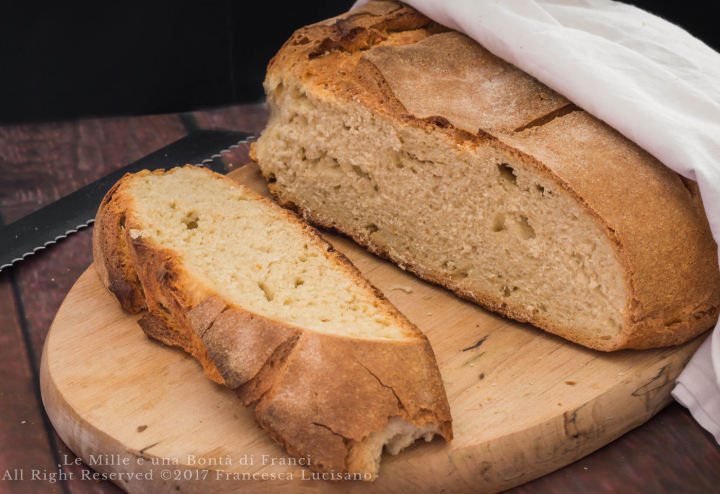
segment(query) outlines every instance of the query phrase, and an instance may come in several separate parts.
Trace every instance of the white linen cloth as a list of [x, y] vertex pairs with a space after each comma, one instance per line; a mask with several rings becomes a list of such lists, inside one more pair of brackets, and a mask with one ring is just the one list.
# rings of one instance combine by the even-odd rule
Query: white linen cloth
[[[720, 243], [720, 55], [684, 30], [656, 16], [632, 6], [609, 0], [405, 0], [405, 2], [439, 23], [468, 35], [493, 53], [530, 74], [596, 117], [606, 122], [649, 152], [674, 171], [698, 183], [715, 242]], [[720, 441], [720, 330], [715, 329], [679, 377], [672, 395], [690, 411], [699, 423]], [[353, 8], [365, 5], [369, 0], [358, 0]]]

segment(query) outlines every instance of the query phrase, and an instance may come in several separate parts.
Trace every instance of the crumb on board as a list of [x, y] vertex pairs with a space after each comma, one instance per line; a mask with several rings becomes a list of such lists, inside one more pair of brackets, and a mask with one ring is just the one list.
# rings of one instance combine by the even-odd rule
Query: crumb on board
[[390, 291], [397, 290], [401, 290], [405, 292], [406, 293], [410, 293], [412, 292], [412, 288], [408, 286], [398, 285], [392, 285], [389, 289]]
[[566, 383], [565, 384], [569, 385], [573, 385], [577, 384], [577, 380], [568, 380], [564, 382]]
[[562, 406], [562, 402], [561, 404], [559, 401], [558, 406]]
[[432, 312], [427, 312], [428, 317], [429, 316], [432, 316]]

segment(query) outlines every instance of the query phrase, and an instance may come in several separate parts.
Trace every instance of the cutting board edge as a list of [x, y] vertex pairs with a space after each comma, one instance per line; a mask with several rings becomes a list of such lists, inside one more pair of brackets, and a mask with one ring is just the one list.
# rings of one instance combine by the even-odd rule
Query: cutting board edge
[[[638, 375], [631, 376], [574, 410], [563, 414], [562, 424], [557, 420], [541, 421], [505, 435], [492, 438], [481, 444], [468, 444], [451, 451], [447, 458], [447, 466], [439, 472], [443, 477], [452, 473], [454, 485], [444, 486], [458, 492], [465, 491], [496, 493], [525, 483], [552, 472], [584, 457], [644, 423], [672, 401], [668, 384], [672, 383], [697, 348], [707, 336], [707, 332], [681, 348], [684, 355], [680, 362], [670, 360], [678, 353], [669, 354]], [[140, 455], [148, 460], [158, 457], [148, 452], [134, 451], [120, 440], [111, 436], [95, 424], [83, 418], [66, 397], [54, 379], [48, 361], [56, 331], [54, 321], [45, 342], [41, 359], [40, 378], [42, 399], [51, 422], [62, 439], [75, 454], [88, 464], [90, 456], [113, 454], [129, 458], [133, 465]], [[614, 409], [624, 397], [623, 410], [645, 410], [631, 420], [617, 420], [625, 425], [610, 431], [597, 431], [587, 420], [611, 402]], [[517, 461], [527, 461], [528, 452], [535, 451], [532, 442], [541, 436], [546, 443], [554, 432], [558, 446], [554, 457], [537, 459], [534, 469], [523, 468]], [[168, 490], [168, 485], [181, 486], [184, 492], [189, 492], [187, 482], [174, 484], [163, 481], [159, 485], [149, 484], [147, 480], [124, 482], [110, 479], [120, 487], [132, 493], [154, 492], [154, 489]], [[353, 492], [383, 491], [383, 478], [394, 476], [395, 472], [384, 472], [381, 465], [381, 476], [375, 484], [345, 484], [343, 490]], [[337, 483], [323, 481], [294, 481], [294, 488], [312, 485], [311, 491], [337, 492]], [[568, 427], [576, 429], [578, 442], [574, 447], [563, 449], [562, 431], [569, 435]], [[497, 472], [491, 467], [498, 454], [515, 464]], [[270, 482], [263, 482], [252, 489], [258, 492], [286, 492]], [[95, 465], [94, 470], [108, 474], [118, 473], [117, 466]], [[636, 392], [661, 378], [664, 383], [642, 395]], [[234, 492], [226, 482], [217, 484], [217, 492]], [[77, 282], [87, 275], [97, 274], [92, 264]], [[638, 404], [638, 398], [645, 401], [645, 409], [629, 406]], [[203, 470], [191, 465], [182, 465], [178, 468], [190, 470]], [[582, 408], [589, 412], [578, 422], [578, 414]], [[207, 483], [198, 485], [198, 492], [202, 492], [209, 487]], [[510, 458], [508, 447], [517, 452], [514, 458]], [[57, 313], [63, 312], [70, 293]], [[402, 469], [403, 463], [393, 465], [392, 470]]]

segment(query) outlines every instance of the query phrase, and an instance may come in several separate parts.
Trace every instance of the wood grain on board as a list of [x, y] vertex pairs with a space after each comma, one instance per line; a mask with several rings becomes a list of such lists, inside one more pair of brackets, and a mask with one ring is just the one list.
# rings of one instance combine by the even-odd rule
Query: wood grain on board
[[[427, 335], [433, 347], [446, 386], [454, 420], [455, 439], [449, 446], [440, 441], [415, 445], [396, 457], [384, 456], [379, 478], [375, 483], [294, 481], [251, 482], [253, 492], [296, 492], [300, 490], [331, 492], [383, 492], [408, 488], [420, 492], [497, 492], [533, 480], [583, 457], [648, 420], [671, 401], [670, 393], [674, 380], [704, 337], [678, 347], [646, 351], [622, 351], [608, 354], [583, 348], [524, 324], [511, 321], [458, 298], [446, 290], [428, 284], [369, 253], [344, 237], [322, 234]], [[256, 424], [251, 410], [242, 408], [231, 391], [206, 379], [198, 363], [181, 351], [148, 340], [136, 326], [137, 317], [124, 313], [102, 285], [93, 267], [84, 273], [61, 307], [46, 341], [41, 372], [44, 401], [50, 417], [63, 440], [83, 458], [99, 454], [115, 454], [130, 458], [177, 458], [183, 470], [203, 469], [189, 461], [189, 456], [217, 461], [229, 455], [233, 464], [210, 468], [231, 473], [291, 473], [297, 479], [310, 474], [297, 465], [240, 465], [242, 456], [288, 458], [284, 451]], [[201, 481], [174, 480], [132, 481], [121, 485], [130, 492], [160, 491], [182, 486], [183, 492], [234, 492], [247, 489], [247, 482], [232, 483], [214, 478]], [[268, 194], [255, 165], [248, 165], [230, 176]], [[124, 471], [128, 467], [95, 466], [98, 471]], [[147, 461], [143, 467], [133, 463], [133, 471], [147, 471], [154, 467]], [[397, 284], [409, 288], [410, 292], [389, 289]]]

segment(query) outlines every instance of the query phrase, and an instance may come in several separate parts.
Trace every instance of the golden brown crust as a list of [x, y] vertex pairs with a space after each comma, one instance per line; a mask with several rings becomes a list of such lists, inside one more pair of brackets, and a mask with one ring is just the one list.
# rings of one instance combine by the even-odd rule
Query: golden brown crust
[[[629, 348], [641, 349], [683, 343], [716, 324], [720, 302], [720, 275], [717, 252], [695, 183], [681, 178], [630, 141], [520, 70], [496, 57], [465, 36], [421, 19], [416, 11], [406, 5], [384, 3], [359, 12], [300, 29], [273, 59], [265, 82], [267, 91], [295, 81], [322, 100], [359, 103], [401, 126], [414, 126], [445, 135], [450, 143], [488, 143], [541, 170], [578, 200], [610, 238], [626, 271], [627, 315], [623, 332], [611, 340], [590, 340], [547, 322], [540, 313], [532, 319], [509, 308], [501, 299], [482, 298], [462, 289], [450, 279], [433, 277], [411, 262], [403, 266], [427, 280], [448, 287], [461, 296], [510, 317], [533, 324], [587, 346], [607, 351]], [[373, 244], [365, 232], [354, 231], [315, 211], [301, 210], [303, 217], [318, 225], [345, 233], [374, 252], [387, 257], [381, 246]], [[269, 179], [271, 191], [285, 207], [297, 207]]]
[[444, 394], [438, 368], [427, 364], [434, 357], [426, 339], [396, 341], [391, 344], [380, 340], [359, 340], [305, 331], [296, 344], [271, 388], [265, 393], [256, 406], [256, 415], [261, 425], [279, 439], [297, 456], [309, 456], [317, 470], [324, 472], [345, 471], [344, 461], [350, 441], [360, 441], [371, 432], [385, 428], [390, 417], [397, 416], [420, 427], [428, 423], [442, 423], [441, 434], [449, 441], [452, 437], [449, 410], [444, 400]]
[[469, 38], [457, 32], [449, 32], [431, 36], [419, 42], [405, 46], [379, 46], [362, 54], [362, 62], [374, 65], [394, 96], [414, 118], [421, 120], [437, 117], [442, 117], [455, 127], [474, 134], [480, 130], [493, 135], [500, 132], [513, 132], [571, 105], [567, 99], [491, 53]]
[[227, 307], [226, 301], [220, 297], [209, 296], [204, 299], [189, 311], [188, 316], [188, 320], [195, 333], [202, 339], [205, 334], [215, 320]]
[[297, 328], [270, 320], [264, 317], [260, 317], [244, 310], [230, 309], [220, 314], [202, 336], [202, 340], [213, 362], [217, 362], [218, 368], [228, 387], [235, 389], [254, 378], [280, 345], [290, 340], [296, 339], [302, 331]]
[[[133, 217], [132, 200], [129, 195], [119, 198], [128, 204], [126, 211], [127, 217], [126, 241], [131, 260], [143, 285], [149, 313], [156, 318], [162, 320], [165, 325], [178, 333], [179, 346], [199, 360], [203, 367], [207, 376], [221, 384], [225, 383], [190, 321], [190, 312], [206, 298], [213, 294], [196, 286], [187, 286], [185, 271], [174, 252], [160, 247], [142, 237], [132, 238], [131, 232], [139, 226]], [[189, 293], [189, 289], [200, 288]], [[150, 337], [154, 335], [145, 331]]]
[[[398, 416], [420, 427], [428, 423], [439, 424], [439, 432], [449, 442], [452, 438], [451, 416], [443, 384], [431, 347], [422, 333], [390, 304], [380, 291], [373, 287], [348, 260], [296, 215], [228, 178], [206, 171], [215, 177], [232, 182], [234, 187], [243, 187], [244, 193], [277, 209], [313, 243], [325, 251], [337, 266], [377, 297], [377, 301], [398, 324], [407, 330], [404, 340], [370, 340], [319, 333], [265, 317], [231, 304], [197, 279], [184, 267], [181, 254], [136, 233], [144, 227], [130, 191], [132, 176], [125, 177], [103, 204], [126, 215], [124, 237], [131, 261], [143, 286], [149, 312], [139, 323], [146, 334], [168, 344], [182, 347], [201, 361], [209, 377], [232, 388], [245, 406], [256, 404], [256, 415], [261, 425], [294, 456], [310, 457], [312, 469], [324, 472], [347, 472], [348, 449], [353, 443], [386, 426], [390, 418]], [[106, 285], [114, 283], [108, 277]]]
[[146, 307], [145, 299], [140, 282], [128, 255], [124, 237], [125, 233], [125, 212], [112, 201], [114, 194], [126, 180], [127, 175], [111, 188], [103, 200], [96, 216], [93, 231], [93, 255], [95, 262], [95, 266], [105, 286], [115, 297], [124, 309], [134, 314], [139, 312]]
[[148, 313], [138, 320], [138, 324], [148, 337], [156, 339], [169, 346], [177, 346], [184, 348], [189, 347], [188, 342], [180, 336], [180, 332], [175, 328], [176, 324], [170, 324], [167, 319]]

